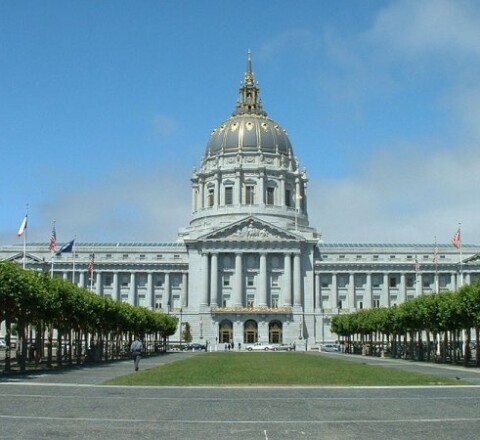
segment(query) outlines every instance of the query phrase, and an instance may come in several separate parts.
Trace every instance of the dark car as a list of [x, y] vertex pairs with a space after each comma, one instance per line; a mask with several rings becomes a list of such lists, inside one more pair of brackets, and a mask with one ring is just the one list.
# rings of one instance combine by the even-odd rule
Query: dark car
[[187, 344], [183, 349], [187, 351], [200, 351], [205, 350], [206, 352], [206, 345], [199, 343], [190, 343], [192, 344]]

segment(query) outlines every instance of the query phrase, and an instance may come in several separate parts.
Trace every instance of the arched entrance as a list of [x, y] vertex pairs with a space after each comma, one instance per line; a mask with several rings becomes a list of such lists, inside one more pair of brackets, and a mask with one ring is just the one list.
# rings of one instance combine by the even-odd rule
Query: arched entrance
[[254, 343], [258, 341], [258, 327], [257, 323], [253, 320], [249, 320], [244, 323], [244, 343]]
[[282, 343], [283, 341], [283, 335], [282, 324], [280, 321], [274, 320], [276, 321], [271, 321], [269, 324], [269, 343]]
[[219, 334], [218, 338], [220, 343], [229, 343], [234, 340], [233, 339], [233, 325], [231, 321], [227, 320], [223, 320], [219, 325]]

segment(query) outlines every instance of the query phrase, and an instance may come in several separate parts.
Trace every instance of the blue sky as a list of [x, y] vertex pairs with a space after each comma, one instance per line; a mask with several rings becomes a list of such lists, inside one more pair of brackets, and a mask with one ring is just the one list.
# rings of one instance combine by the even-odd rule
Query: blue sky
[[190, 177], [193, 166], [198, 166], [212, 130], [232, 114], [240, 85], [245, 70], [247, 49], [252, 49], [254, 70], [266, 112], [288, 131], [296, 154], [309, 175], [309, 219], [327, 242], [397, 242], [448, 243], [461, 222], [464, 243], [480, 243], [480, 207], [478, 203], [480, 144], [480, 3], [473, 1], [257, 1], [249, 2], [184, 0], [180, 1], [96, 1], [0, 2], [0, 152], [2, 160], [0, 203], [0, 245], [21, 243], [15, 236], [29, 204], [28, 241], [48, 241], [53, 219], [61, 243], [76, 236], [79, 241], [122, 242], [162, 242], [175, 240], [178, 228], [188, 225], [191, 207]]

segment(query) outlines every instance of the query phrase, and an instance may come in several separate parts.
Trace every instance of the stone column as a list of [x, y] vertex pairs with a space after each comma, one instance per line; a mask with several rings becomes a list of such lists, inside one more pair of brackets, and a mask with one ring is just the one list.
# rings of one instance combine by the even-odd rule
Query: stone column
[[388, 273], [384, 273], [383, 276], [382, 297], [380, 301], [380, 307], [385, 306], [389, 307], [390, 305], [389, 284], [389, 280]]
[[211, 269], [210, 282], [211, 286], [210, 295], [210, 305], [214, 307], [218, 306], [218, 254], [214, 252], [211, 256]]
[[146, 304], [148, 308], [153, 310], [154, 308], [154, 304], [153, 283], [153, 274], [150, 272], [148, 272], [147, 277], [147, 285], [146, 300]]
[[168, 308], [168, 313], [172, 310], [174, 305], [172, 301], [171, 295], [170, 280], [170, 274], [169, 272], [165, 272], [164, 285], [164, 292], [163, 297], [164, 301]]
[[314, 308], [323, 308], [322, 301], [321, 296], [322, 298], [321, 292], [320, 275], [319, 273], [315, 273], [315, 300]]
[[367, 272], [366, 277], [366, 285], [364, 303], [364, 308], [370, 309], [372, 306], [372, 294], [373, 296], [372, 289], [372, 274]]
[[356, 307], [355, 295], [356, 295], [355, 291], [354, 274], [350, 272], [349, 277], [348, 295], [347, 302], [347, 306], [350, 311]]
[[202, 177], [199, 181], [199, 199], [200, 197], [199, 204], [199, 208], [202, 209], [205, 207], [205, 186], [203, 178]]
[[259, 278], [258, 293], [259, 293], [258, 298], [258, 306], [267, 306], [267, 254], [263, 252], [259, 254], [260, 256]]
[[182, 274], [182, 280], [181, 299], [181, 308], [186, 307], [188, 303], [187, 299], [188, 291], [188, 277], [186, 272], [185, 272], [183, 273]]
[[403, 303], [405, 302], [407, 298], [406, 281], [406, 275], [405, 273], [401, 273], [400, 276], [400, 284], [399, 299], [399, 303]]
[[280, 206], [285, 206], [285, 177], [286, 176], [282, 175], [280, 177]]
[[201, 294], [201, 298], [200, 305], [207, 306], [208, 304], [208, 300], [209, 278], [209, 258], [208, 254], [204, 253], [206, 254], [202, 254], [202, 276], [203, 282]]
[[300, 257], [301, 257], [299, 253], [294, 253], [294, 266], [293, 281], [294, 287], [293, 285], [294, 291], [294, 306], [302, 306], [302, 293], [301, 289], [302, 285], [301, 274], [301, 262]]
[[197, 209], [197, 202], [198, 192], [197, 194], [198, 185], [194, 185], [196, 184], [192, 185], [192, 195], [191, 193], [192, 201], [192, 212], [195, 212]]
[[235, 255], [235, 280], [234, 295], [234, 299], [233, 306], [243, 306], [243, 278], [242, 255], [240, 252]]
[[136, 276], [135, 272], [131, 272], [130, 276], [130, 280], [129, 299], [129, 304], [136, 305], [137, 305], [136, 290]]
[[236, 171], [235, 180], [234, 200], [234, 205], [238, 206], [241, 205], [241, 172], [242, 171], [238, 170]]
[[331, 302], [331, 309], [333, 310], [338, 308], [338, 301], [337, 282], [337, 274], [332, 272], [331, 296], [330, 300]]
[[265, 173], [263, 170], [260, 172], [259, 183], [258, 191], [259, 193], [259, 197], [257, 201], [258, 204], [264, 204], [266, 203], [265, 198]]
[[113, 275], [113, 283], [112, 287], [113, 291], [112, 296], [116, 301], [119, 301], [120, 300], [119, 289], [119, 284], [118, 282], [119, 276], [118, 272], [114, 272]]
[[421, 295], [423, 290], [423, 278], [422, 273], [417, 273], [415, 283], [416, 284], [415, 289], [415, 296], [417, 297]]
[[96, 274], [96, 292], [98, 295], [102, 295], [102, 273], [97, 271]]
[[291, 258], [291, 254], [287, 253], [284, 256], [284, 273], [285, 277], [284, 288], [283, 302], [284, 306], [292, 306], [292, 273]]
[[81, 271], [79, 277], [79, 287], [85, 288], [85, 272], [83, 271]]

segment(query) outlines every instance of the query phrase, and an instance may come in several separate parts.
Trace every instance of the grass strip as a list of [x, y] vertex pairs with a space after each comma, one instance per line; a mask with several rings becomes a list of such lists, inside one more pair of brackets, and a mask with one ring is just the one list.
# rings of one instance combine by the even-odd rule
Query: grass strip
[[430, 375], [407, 372], [394, 368], [373, 366], [319, 356], [313, 356], [303, 353], [202, 353], [190, 358], [116, 378], [104, 383], [111, 385], [174, 386], [197, 386], [204, 385], [219, 386], [226, 385], [261, 386], [290, 385], [317, 386], [405, 386], [467, 384], [467, 382]]

